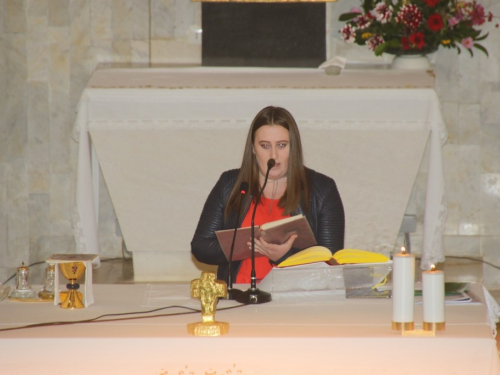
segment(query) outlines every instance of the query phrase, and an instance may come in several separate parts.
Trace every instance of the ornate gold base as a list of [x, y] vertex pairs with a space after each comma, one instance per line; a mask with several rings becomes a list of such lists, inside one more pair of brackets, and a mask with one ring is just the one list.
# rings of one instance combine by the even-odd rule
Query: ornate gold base
[[392, 325], [392, 330], [403, 331], [409, 331], [414, 330], [414, 322], [394, 322], [393, 320]]
[[[82, 295], [81, 293], [76, 291], [77, 290], [71, 290], [67, 292], [61, 292], [61, 296], [62, 302], [60, 306], [61, 308], [68, 309], [84, 308], [85, 306], [82, 301]], [[64, 299], [64, 294], [62, 293], [67, 293], [67, 294]]]
[[427, 322], [423, 322], [423, 330], [426, 331], [444, 331], [445, 329], [445, 322], [433, 323]]
[[222, 335], [227, 334], [229, 330], [229, 323], [213, 321], [214, 322], [203, 322], [191, 323], [187, 325], [187, 329], [189, 334], [197, 336], [208, 337], [214, 337]]
[[38, 293], [38, 297], [44, 300], [53, 300], [54, 298], [54, 293], [52, 292], [45, 291], [41, 291]]

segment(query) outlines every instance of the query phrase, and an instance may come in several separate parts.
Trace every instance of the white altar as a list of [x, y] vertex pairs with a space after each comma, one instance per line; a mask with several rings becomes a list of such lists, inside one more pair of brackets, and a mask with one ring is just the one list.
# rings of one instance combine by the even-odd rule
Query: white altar
[[[169, 281], [190, 280], [199, 275], [199, 267], [190, 256], [190, 242], [206, 197], [223, 170], [239, 167], [246, 133], [254, 115], [265, 106], [276, 105], [289, 109], [299, 123], [306, 165], [334, 178], [343, 200], [346, 214], [346, 248], [359, 248], [388, 254], [397, 246], [395, 242], [421, 160], [428, 144], [428, 175], [422, 256], [424, 265], [444, 260], [441, 239], [444, 216], [441, 146], [447, 137], [431, 75], [424, 72], [372, 71], [344, 71], [338, 76], [328, 76], [316, 69], [222, 68], [185, 68], [121, 69], [99, 69], [94, 72], [81, 98], [75, 128], [79, 143], [78, 175], [75, 219], [79, 252], [98, 253], [96, 214], [97, 160], [103, 173], [128, 250], [133, 252], [135, 281]], [[90, 144], [96, 149], [93, 159]]]
[[[201, 313], [179, 315], [189, 311], [181, 307], [200, 309], [200, 301], [189, 297], [189, 283], [147, 284], [124, 285], [95, 285], [95, 304], [86, 309], [66, 310], [49, 303], [0, 302], [0, 330], [43, 323], [38, 327], [0, 332], [0, 367], [2, 374], [31, 375], [87, 374], [152, 375], [204, 375], [227, 374], [254, 375], [305, 375], [358, 374], [381, 375], [500, 375], [499, 359], [488, 310], [485, 292], [481, 285], [472, 284], [469, 292], [479, 303], [445, 305], [446, 330], [437, 332], [434, 336], [422, 334], [422, 305], [415, 305], [415, 335], [404, 335], [391, 329], [392, 299], [361, 299], [329, 298], [307, 303], [279, 303], [273, 299], [272, 303], [233, 308], [237, 303], [225, 300], [219, 301], [216, 320], [229, 323], [229, 334], [219, 337], [195, 337], [188, 334], [187, 325], [201, 320]], [[60, 323], [84, 320], [88, 322], [69, 325]], [[57, 353], [59, 361], [47, 361]], [[172, 308], [147, 312], [167, 306]], [[50, 322], [60, 322], [55, 325], [42, 325]], [[236, 285], [243, 291], [247, 285]], [[92, 318], [98, 322], [89, 323]]]

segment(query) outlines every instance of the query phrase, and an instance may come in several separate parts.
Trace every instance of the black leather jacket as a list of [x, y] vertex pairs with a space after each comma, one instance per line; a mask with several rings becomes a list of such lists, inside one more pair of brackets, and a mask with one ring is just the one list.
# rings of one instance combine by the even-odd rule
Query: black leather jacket
[[[203, 208], [198, 225], [191, 243], [191, 251], [195, 258], [200, 262], [213, 265], [218, 265], [218, 279], [228, 281], [228, 262], [216, 238], [215, 231], [225, 229], [234, 229], [237, 214], [233, 213], [224, 218], [225, 207], [235, 183], [239, 170], [235, 169], [224, 172], [210, 193]], [[336, 185], [333, 179], [310, 169], [306, 168], [307, 176], [310, 186], [310, 199], [308, 212], [302, 212], [302, 206], [291, 215], [304, 214], [308, 220], [318, 244], [327, 247], [334, 253], [344, 247], [344, 239], [345, 221], [343, 205]], [[236, 276], [240, 266], [241, 261], [232, 261], [232, 281], [236, 280]], [[301, 250], [293, 247], [283, 259]], [[240, 214], [239, 227], [247, 212]], [[244, 207], [250, 207], [245, 201]], [[249, 195], [246, 199], [253, 199]]]

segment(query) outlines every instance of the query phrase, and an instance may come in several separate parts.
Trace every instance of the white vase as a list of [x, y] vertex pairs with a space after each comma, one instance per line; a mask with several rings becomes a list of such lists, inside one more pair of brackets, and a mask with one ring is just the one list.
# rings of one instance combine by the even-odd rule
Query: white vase
[[406, 70], [428, 70], [431, 66], [428, 57], [425, 55], [396, 55], [393, 60], [391, 66], [393, 69]]

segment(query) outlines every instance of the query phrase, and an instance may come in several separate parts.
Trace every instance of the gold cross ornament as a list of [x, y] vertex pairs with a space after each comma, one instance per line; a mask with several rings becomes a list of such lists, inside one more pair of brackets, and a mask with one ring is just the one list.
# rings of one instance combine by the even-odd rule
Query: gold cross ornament
[[227, 333], [229, 329], [229, 323], [215, 321], [214, 318], [219, 297], [224, 299], [227, 295], [227, 286], [225, 282], [217, 279], [215, 273], [203, 271], [199, 279], [191, 280], [191, 297], [199, 299], [201, 303], [202, 321], [200, 322], [188, 324], [188, 333], [197, 336], [219, 336]]

